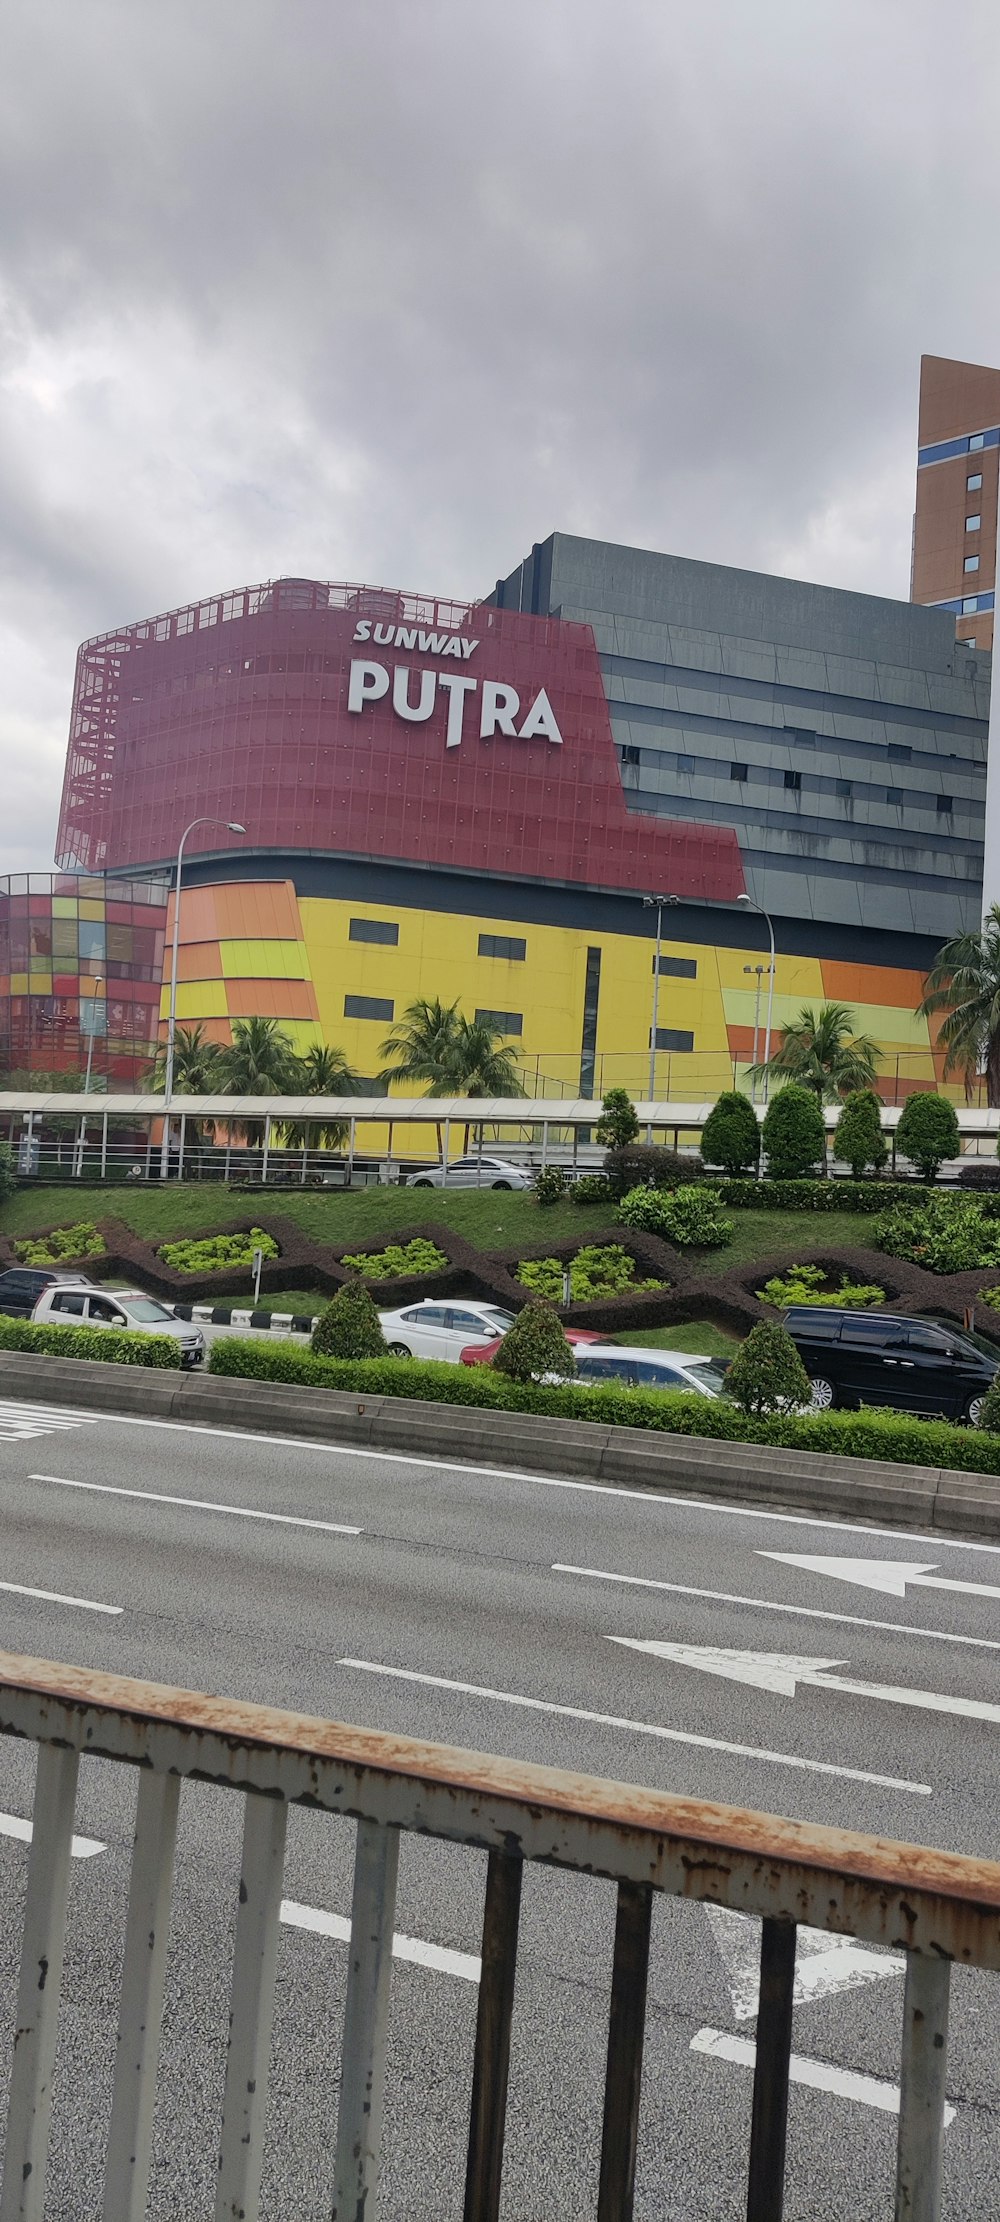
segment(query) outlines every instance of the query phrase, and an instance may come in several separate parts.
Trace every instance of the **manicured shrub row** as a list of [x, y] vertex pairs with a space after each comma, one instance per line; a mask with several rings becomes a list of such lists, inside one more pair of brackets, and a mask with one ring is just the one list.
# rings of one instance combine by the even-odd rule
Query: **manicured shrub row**
[[315, 1357], [300, 1348], [233, 1338], [213, 1345], [209, 1367], [213, 1375], [325, 1388], [361, 1395], [398, 1397], [470, 1407], [512, 1411], [731, 1442], [748, 1442], [912, 1465], [1000, 1475], [1000, 1436], [902, 1414], [867, 1411], [754, 1417], [721, 1400], [608, 1385], [581, 1387], [517, 1383], [488, 1367], [467, 1367], [389, 1359], [351, 1362]]
[[[713, 1179], [711, 1184], [726, 1207], [773, 1211], [834, 1212], [874, 1214], [899, 1203], [909, 1205], [920, 1200], [922, 1190], [912, 1181], [894, 1181], [874, 1179], [858, 1182], [838, 1177], [827, 1179], [780, 1179], [767, 1177], [760, 1183], [751, 1178], [724, 1180]], [[1000, 1212], [1000, 1199], [998, 1195], [996, 1209]]]
[[434, 1243], [423, 1237], [416, 1237], [403, 1244], [390, 1244], [380, 1251], [342, 1254], [340, 1263], [370, 1281], [393, 1280], [416, 1275], [423, 1276], [440, 1271], [450, 1262], [444, 1252]]
[[118, 1332], [112, 1329], [82, 1327], [37, 1325], [30, 1321], [0, 1315], [0, 1348], [157, 1369], [180, 1368], [180, 1345], [170, 1337], [149, 1335], [132, 1331]]
[[95, 1224], [90, 1222], [79, 1222], [75, 1224], [53, 1229], [48, 1234], [12, 1243], [13, 1254], [18, 1262], [30, 1266], [46, 1266], [71, 1260], [100, 1258], [106, 1254], [106, 1245]]

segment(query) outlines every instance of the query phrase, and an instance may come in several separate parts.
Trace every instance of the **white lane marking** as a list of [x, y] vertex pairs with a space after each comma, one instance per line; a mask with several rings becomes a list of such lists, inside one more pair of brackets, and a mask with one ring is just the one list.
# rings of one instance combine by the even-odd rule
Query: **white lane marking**
[[[884, 1529], [868, 1524], [738, 1505], [726, 1500], [703, 1500], [696, 1497], [546, 1475], [509, 1467], [493, 1467], [357, 1446], [332, 1444], [244, 1429], [216, 1428], [203, 1424], [102, 1412], [92, 1417], [115, 1424], [171, 1430], [209, 1437], [319, 1453], [334, 1457], [365, 1459], [416, 1467], [436, 1473], [455, 1473], [465, 1477], [523, 1481], [539, 1487], [649, 1503], [658, 1506], [810, 1528], [927, 1546], [927, 1535], [896, 1529]], [[934, 1536], [935, 1548], [1000, 1556], [1000, 1545]]]
[[13, 1442], [30, 1441], [51, 1432], [70, 1430], [80, 1426], [94, 1424], [94, 1415], [12, 1399], [0, 1398], [0, 1441]]
[[272, 1512], [225, 1503], [190, 1499], [182, 1496], [61, 1477], [49, 1474], [33, 1473], [28, 1479], [93, 1493], [102, 1493], [135, 1500], [239, 1517], [354, 1537], [360, 1536], [363, 1531], [358, 1527]]
[[778, 1653], [759, 1653], [611, 1636], [605, 1640], [729, 1680], [736, 1681], [780, 1695], [795, 1696], [798, 1687], [827, 1690], [906, 1707], [1000, 1724], [1000, 1704], [899, 1686], [870, 1684], [852, 1679], [832, 1677], [831, 1671], [849, 1663], [843, 1660]]
[[[782, 1615], [804, 1617], [882, 1632], [896, 1633], [963, 1646], [1000, 1651], [1000, 1641], [929, 1629], [908, 1624], [887, 1623], [846, 1613], [839, 1613], [732, 1593], [723, 1593], [688, 1585], [559, 1562], [554, 1562], [551, 1571], [589, 1579], [668, 1592], [705, 1600], [769, 1611]], [[757, 1553], [766, 1557], [781, 1557], [785, 1554]]]
[[689, 1746], [767, 1762], [805, 1772], [823, 1774], [930, 1797], [932, 1786], [821, 1761], [706, 1736], [568, 1705], [560, 1704], [421, 1672], [353, 1658], [341, 1658], [337, 1664], [355, 1670], [481, 1698], [509, 1706], [572, 1719]]
[[[879, 1950], [828, 1932], [802, 1926], [797, 1931], [793, 2002], [806, 2003], [872, 1982], [903, 1974], [905, 1962], [901, 1955]], [[754, 2019], [759, 2003], [760, 1920], [723, 1907], [705, 1905], [709, 1927], [725, 1967], [736, 2019]]]
[[[935, 1575], [935, 1562], [884, 1561], [833, 1556], [814, 1556], [763, 1551], [756, 1554], [806, 1571], [827, 1575], [839, 1581], [905, 1599], [907, 1588], [912, 1586], [994, 1600], [1000, 1599], [1000, 1587], [949, 1579]], [[914, 1628], [913, 1633], [924, 1633]]]
[[21, 1595], [39, 1600], [86, 1609], [112, 1616], [122, 1615], [124, 1607], [84, 1599], [73, 1595], [50, 1592], [44, 1589], [8, 1581], [0, 1581], [0, 1591]]
[[[32, 1840], [33, 1829], [32, 1823], [17, 1816], [0, 1813], [0, 1834], [28, 1843]], [[71, 1840], [71, 1855], [77, 1859], [91, 1858], [103, 1852], [106, 1847], [103, 1842], [86, 1837], [74, 1835]]]
[[[481, 1962], [478, 1956], [439, 1946], [396, 1932], [393, 1937], [393, 1957], [476, 1983], [480, 1980]], [[280, 1912], [281, 1921], [288, 1925], [331, 1936], [342, 1942], [350, 1942], [351, 1919], [291, 1900], [282, 1900]]]
[[[872, 2107], [890, 2114], [898, 2114], [900, 2102], [899, 2087], [885, 2081], [840, 2068], [793, 2053], [789, 2065], [789, 2077], [792, 2082]], [[756, 2059], [756, 2046], [753, 2042], [709, 2028], [702, 2028], [691, 2041], [690, 2050], [753, 2069]], [[955, 2117], [956, 2108], [947, 2102], [944, 2108], [944, 2127], [948, 2128]]]

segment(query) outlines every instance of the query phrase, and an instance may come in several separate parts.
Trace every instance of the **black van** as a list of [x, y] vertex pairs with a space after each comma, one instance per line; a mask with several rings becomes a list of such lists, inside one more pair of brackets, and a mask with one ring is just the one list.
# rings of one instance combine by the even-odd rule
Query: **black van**
[[999, 1368], [1000, 1354], [993, 1356], [985, 1342], [941, 1321], [842, 1308], [792, 1306], [783, 1314], [783, 1322], [796, 1344], [813, 1385], [813, 1406], [822, 1410], [834, 1406], [884, 1405], [976, 1423], [985, 1393]]
[[39, 1297], [46, 1288], [57, 1283], [64, 1283], [86, 1288], [92, 1286], [86, 1275], [64, 1271], [58, 1267], [45, 1268], [15, 1267], [0, 1273], [0, 1314], [29, 1318]]

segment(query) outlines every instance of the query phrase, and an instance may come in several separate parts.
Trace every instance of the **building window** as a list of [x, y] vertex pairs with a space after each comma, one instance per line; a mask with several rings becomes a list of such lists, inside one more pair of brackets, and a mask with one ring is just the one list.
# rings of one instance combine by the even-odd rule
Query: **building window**
[[386, 921], [351, 918], [349, 925], [349, 939], [354, 942], [384, 944], [384, 945], [398, 946], [399, 932], [398, 924]]
[[968, 445], [970, 453], [984, 448], [985, 436], [983, 433], [977, 433], [969, 437]]
[[816, 747], [818, 737], [815, 731], [803, 729], [793, 729], [785, 727], [785, 738], [799, 746]]
[[788, 791], [797, 792], [801, 791], [802, 775], [798, 770], [786, 769], [783, 776], [784, 780], [784, 788]]
[[514, 962], [523, 962], [526, 958], [526, 939], [481, 933], [478, 942], [478, 952], [481, 957], [492, 957]]
[[976, 473], [968, 476], [966, 482], [967, 492], [972, 492], [980, 490], [983, 482], [981, 473]]
[[[600, 947], [587, 947], [581, 1046], [580, 1097], [589, 1097], [593, 1095], [595, 1080], [598, 1019], [602, 952]], [[589, 1129], [584, 1131], [589, 1139]]]
[[686, 754], [677, 756], [676, 763], [678, 773], [690, 774], [694, 773], [696, 766], [696, 760], [694, 756]]
[[975, 614], [978, 612], [978, 596], [965, 596], [962, 601], [962, 615]]
[[523, 1016], [519, 1013], [487, 1009], [477, 1009], [475, 1013], [476, 1024], [490, 1029], [499, 1034], [517, 1036], [521, 1036], [523, 1028]]
[[967, 555], [964, 560], [964, 569], [965, 573], [970, 573], [978, 571], [980, 563], [979, 554]]
[[903, 802], [903, 790], [896, 787], [889, 787], [886, 791], [886, 801], [889, 806], [901, 806]]
[[948, 795], [939, 795], [936, 799], [936, 809], [938, 815], [951, 815], [953, 811], [953, 798]]
[[660, 977], [667, 977], [693, 979], [697, 978], [697, 964], [696, 960], [661, 954], [658, 967], [655, 954], [652, 961], [652, 968], [655, 973], [658, 969]]
[[844, 779], [837, 779], [835, 782], [835, 792], [838, 797], [842, 799], [850, 799], [853, 791], [851, 781]]
[[637, 746], [621, 745], [618, 750], [620, 762], [624, 765], [638, 767], [640, 763], [640, 750]]
[[730, 781], [745, 782], [748, 776], [748, 765], [745, 763], [733, 763], [730, 767]]
[[912, 756], [911, 746], [904, 744], [889, 744], [887, 749], [888, 759], [896, 761], [910, 761]]
[[394, 1012], [394, 1005], [392, 999], [346, 994], [344, 1000], [344, 1018], [392, 1021]]
[[977, 532], [981, 529], [981, 513], [974, 513], [976, 514], [967, 515], [965, 521], [965, 529], [966, 533]]
[[691, 1052], [694, 1047], [694, 1032], [670, 1028], [656, 1027], [656, 1050]]

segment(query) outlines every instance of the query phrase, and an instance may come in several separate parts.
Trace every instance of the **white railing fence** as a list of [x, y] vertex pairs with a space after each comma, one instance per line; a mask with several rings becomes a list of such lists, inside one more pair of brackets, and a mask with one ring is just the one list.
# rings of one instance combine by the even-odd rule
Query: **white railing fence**
[[297, 1803], [358, 1824], [338, 2122], [331, 2172], [334, 2222], [376, 2222], [399, 1833], [405, 1829], [488, 1851], [464, 2212], [465, 2222], [498, 2222], [523, 1863], [530, 1860], [606, 1878], [617, 1887], [597, 2222], [629, 2222], [633, 2209], [652, 1899], [657, 1891], [762, 1917], [760, 1995], [746, 2202], [747, 2222], [781, 2222], [797, 1924], [826, 1929], [906, 1953], [895, 2222], [939, 2222], [950, 1972], [953, 1964], [1000, 1971], [1000, 1866], [415, 1741], [0, 1652], [0, 1732], [37, 1745], [37, 1771], [0, 2206], [0, 2222], [42, 2222], [74, 1813], [80, 1754], [96, 1754], [138, 1769], [138, 1794], [103, 2208], [104, 2222], [140, 2222], [146, 2210], [180, 1781], [225, 1786], [243, 1798], [243, 1846], [231, 1987], [230, 2031], [219, 2152], [215, 2222], [253, 2222], [258, 2214], [288, 1805]]

